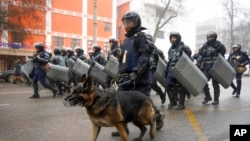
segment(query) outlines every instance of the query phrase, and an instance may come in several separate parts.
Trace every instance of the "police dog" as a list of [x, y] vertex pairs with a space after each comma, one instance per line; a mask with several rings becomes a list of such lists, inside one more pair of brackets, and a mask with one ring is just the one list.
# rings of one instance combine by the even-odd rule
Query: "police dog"
[[112, 92], [103, 90], [98, 88], [93, 85], [92, 79], [90, 76], [82, 75], [81, 82], [72, 87], [71, 94], [65, 95], [64, 100], [64, 106], [84, 106], [90, 119], [92, 123], [92, 133], [90, 141], [96, 141], [97, 138], [100, 131], [101, 127], [116, 127], [123, 141], [129, 141], [127, 133], [125, 129], [125, 125], [130, 122], [133, 122], [141, 131], [138, 137], [132, 141], [141, 141], [147, 129], [144, 125], [150, 125], [150, 129], [149, 133], [152, 140], [154, 138], [156, 129], [155, 114], [155, 109], [152, 100], [148, 97], [142, 93], [138, 91], [124, 91]]

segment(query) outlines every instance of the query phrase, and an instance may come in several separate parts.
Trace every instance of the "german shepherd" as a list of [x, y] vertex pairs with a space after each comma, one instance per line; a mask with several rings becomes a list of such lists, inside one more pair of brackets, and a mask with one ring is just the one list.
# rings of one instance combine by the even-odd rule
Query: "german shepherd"
[[143, 136], [144, 136], [147, 129], [144, 125], [150, 125], [150, 137], [153, 141], [155, 134], [156, 129], [155, 114], [155, 109], [152, 100], [148, 97], [142, 93], [138, 91], [119, 91], [115, 92], [107, 91], [100, 89], [94, 86], [91, 77], [83, 75], [81, 82], [72, 87], [71, 94], [65, 95], [64, 100], [64, 106], [80, 106], [85, 107], [90, 119], [92, 123], [92, 133], [90, 141], [96, 141], [97, 138], [100, 131], [101, 127], [116, 127], [123, 141], [129, 141], [128, 135], [125, 129], [125, 125], [131, 122], [141, 130], [140, 135], [132, 141], [141, 141]]

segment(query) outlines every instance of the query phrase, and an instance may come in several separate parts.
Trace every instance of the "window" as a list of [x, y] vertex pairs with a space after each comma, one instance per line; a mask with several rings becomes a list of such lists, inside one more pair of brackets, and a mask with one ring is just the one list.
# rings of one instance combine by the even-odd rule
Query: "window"
[[73, 48], [77, 46], [80, 46], [80, 41], [82, 40], [79, 39], [71, 38], [70, 47]]
[[110, 32], [111, 30], [111, 23], [105, 22], [104, 23], [104, 31]]
[[164, 31], [159, 30], [157, 33], [156, 38], [163, 39], [164, 39]]
[[54, 36], [53, 39], [54, 46], [63, 47], [64, 45], [64, 37], [62, 37]]

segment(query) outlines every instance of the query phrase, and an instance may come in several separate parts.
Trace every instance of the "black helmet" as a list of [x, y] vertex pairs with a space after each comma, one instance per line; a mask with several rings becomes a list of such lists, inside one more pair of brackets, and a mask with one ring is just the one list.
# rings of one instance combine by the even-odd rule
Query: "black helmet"
[[44, 50], [44, 45], [40, 42], [36, 42], [34, 45], [34, 47], [40, 51]]
[[74, 53], [73, 49], [71, 48], [67, 48], [66, 51], [68, 53]]
[[70, 57], [74, 55], [74, 52], [72, 48], [67, 48], [66, 50], [68, 58], [69, 57]]
[[132, 28], [136, 28], [141, 26], [141, 19], [138, 13], [137, 13], [133, 11], [128, 11], [123, 15], [122, 20], [123, 24], [125, 25], [128, 21], [132, 21], [134, 23], [135, 27]]
[[84, 54], [84, 50], [79, 46], [76, 46], [74, 49], [77, 54], [77, 55], [82, 54]]
[[112, 42], [113, 43], [118, 41], [114, 38], [110, 38], [109, 41], [110, 42]]
[[93, 44], [93, 47], [94, 53], [99, 52], [101, 51], [101, 47], [100, 46], [95, 44], [94, 46]]
[[177, 38], [177, 42], [180, 42], [181, 40], [181, 36], [179, 32], [173, 31], [174, 32], [170, 32], [169, 39], [170, 40], [172, 36], [173, 36]]
[[61, 50], [63, 56], [67, 55], [67, 52], [66, 47], [62, 47]]
[[115, 38], [110, 38], [109, 40], [109, 44], [110, 43], [114, 44], [112, 45], [115, 46], [119, 43], [118, 42]]
[[[208, 42], [212, 42], [216, 41], [217, 37], [217, 33], [213, 31], [209, 31], [207, 34], [207, 40]], [[213, 39], [209, 41], [208, 38], [213, 38]]]
[[54, 55], [60, 55], [62, 53], [62, 49], [59, 47], [55, 47], [54, 51]]
[[234, 49], [235, 48], [239, 48], [240, 51], [241, 49], [241, 44], [237, 43], [239, 44], [235, 44], [231, 47]]

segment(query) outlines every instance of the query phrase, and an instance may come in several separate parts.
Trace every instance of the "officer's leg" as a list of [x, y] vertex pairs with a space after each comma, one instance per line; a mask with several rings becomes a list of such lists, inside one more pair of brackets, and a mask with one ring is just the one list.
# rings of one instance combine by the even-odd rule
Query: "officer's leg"
[[168, 97], [170, 102], [168, 106], [168, 109], [172, 109], [176, 104], [177, 106], [176, 98], [176, 94], [177, 94], [175, 90], [174, 92], [174, 86], [172, 85], [167, 85], [166, 90]]
[[175, 86], [175, 82], [173, 77], [172, 77], [171, 73], [169, 73], [167, 74], [166, 83], [166, 88], [165, 88], [170, 102], [168, 106], [168, 109], [172, 109], [176, 104], [177, 106], [176, 97], [177, 99], [177, 94], [178, 94]]
[[166, 94], [162, 92], [162, 90], [157, 84], [156, 78], [155, 80], [153, 77], [153, 81], [151, 87], [153, 90], [157, 92], [157, 94], [159, 94], [161, 99], [161, 103], [164, 104], [166, 100]]
[[191, 93], [186, 89], [185, 88], [185, 92], [188, 99], [192, 98], [191, 97]]
[[45, 72], [42, 71], [39, 75], [39, 80], [42, 85], [46, 88], [47, 88], [53, 92], [53, 97], [54, 97], [58, 94], [58, 90], [50, 85], [50, 84], [47, 83], [46, 80], [47, 77]]
[[39, 74], [38, 70], [36, 71], [35, 69], [33, 79], [33, 86], [34, 94], [29, 98], [39, 98], [40, 97], [38, 91], [38, 72]]
[[[206, 104], [208, 102], [212, 100], [209, 89], [208, 83], [204, 86], [203, 90], [205, 95], [204, 101], [203, 99], [202, 104]], [[208, 72], [208, 69], [203, 69], [203, 72], [205, 76], [206, 76], [208, 81], [212, 78], [211, 77]]]
[[236, 76], [237, 90], [236, 88], [237, 93], [236, 91], [236, 97], [238, 98], [240, 94], [242, 81], [241, 82], [242, 74], [237, 74]]
[[210, 101], [212, 100], [209, 90], [209, 87], [207, 83], [203, 89], [205, 96], [204, 101], [203, 99], [202, 103], [205, 104]]
[[215, 80], [213, 78], [212, 82], [214, 90], [214, 101], [211, 103], [214, 105], [220, 104], [219, 103], [220, 89], [219, 83]]
[[176, 109], [179, 110], [185, 109], [185, 105], [184, 105], [186, 93], [185, 89], [182, 85], [178, 85], [177, 89], [179, 94], [179, 103]]
[[233, 89], [232, 95], [234, 95], [236, 93], [236, 89], [237, 89], [234, 83], [232, 81], [231, 86]]

